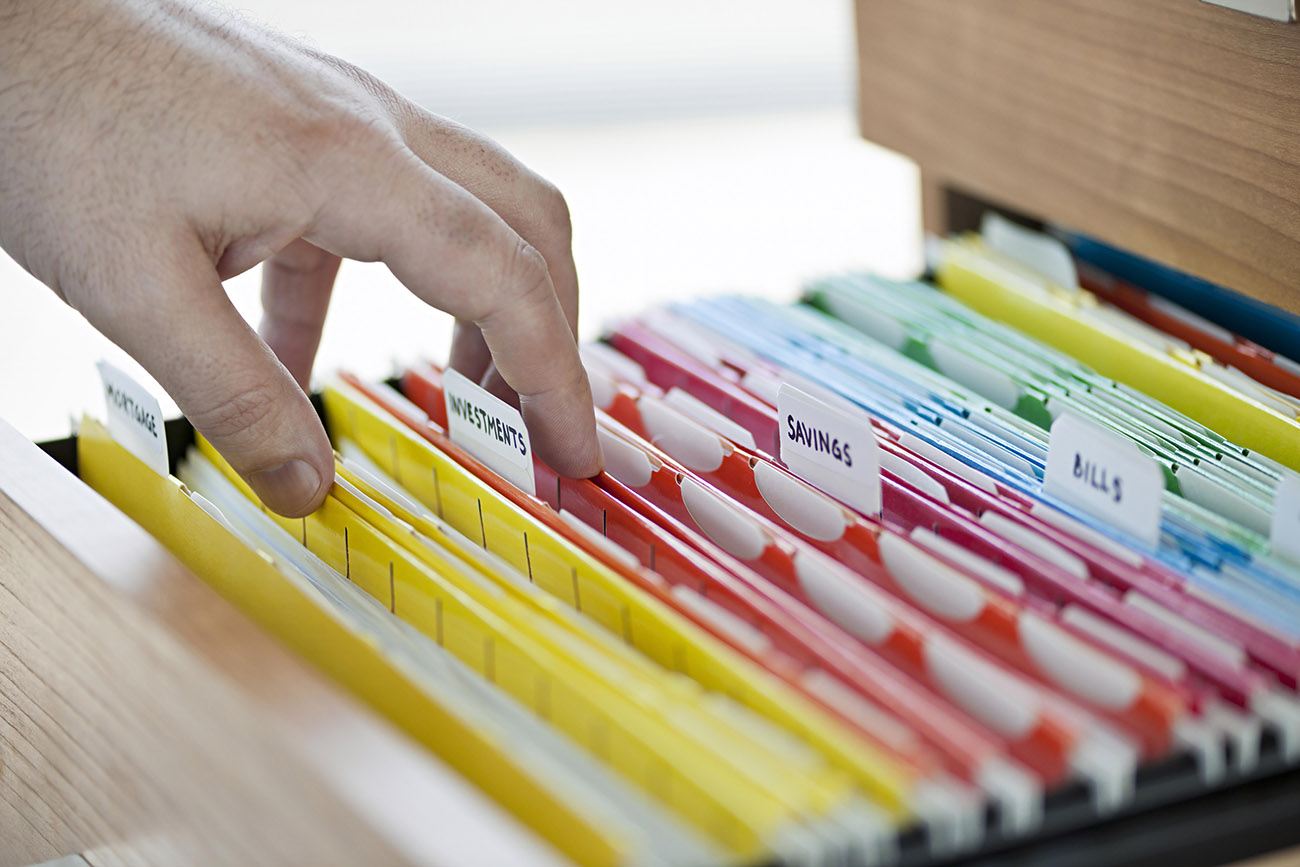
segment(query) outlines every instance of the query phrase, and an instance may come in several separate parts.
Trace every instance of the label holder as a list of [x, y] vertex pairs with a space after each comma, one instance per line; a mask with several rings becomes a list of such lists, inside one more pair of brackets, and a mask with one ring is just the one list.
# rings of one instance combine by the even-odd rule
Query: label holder
[[879, 445], [869, 420], [864, 415], [848, 413], [823, 401], [788, 383], [783, 383], [778, 390], [777, 403], [780, 432], [780, 458], [787, 468], [815, 487], [868, 516], [878, 516], [882, 511]]
[[1158, 462], [1143, 453], [1133, 442], [1067, 411], [1052, 423], [1043, 491], [1077, 508], [1130, 536], [1138, 538], [1150, 551], [1159, 545], [1164, 485], [1163, 474]]
[[1300, 476], [1285, 471], [1275, 492], [1270, 527], [1270, 544], [1271, 554], [1300, 566]]
[[106, 408], [106, 425], [112, 438], [160, 475], [167, 478], [170, 469], [163, 413], [158, 399], [132, 376], [106, 360], [100, 360], [97, 365], [103, 386]]
[[449, 368], [443, 372], [443, 389], [450, 438], [502, 477], [530, 495], [536, 496], [536, 482], [531, 441], [520, 412], [456, 371]]

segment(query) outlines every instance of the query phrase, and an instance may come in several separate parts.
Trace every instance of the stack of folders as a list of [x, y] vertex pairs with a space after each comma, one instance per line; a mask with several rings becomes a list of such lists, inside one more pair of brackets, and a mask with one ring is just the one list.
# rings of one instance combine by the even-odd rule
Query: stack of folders
[[1300, 528], [1300, 366], [1152, 291], [1161, 280], [1108, 269], [1097, 243], [1069, 236], [1045, 258], [1024, 252], [1042, 242], [1000, 225], [986, 235], [945, 240], [934, 250], [934, 282], [898, 282], [857, 274], [818, 280], [794, 306], [729, 296], [673, 306], [625, 322], [585, 350], [608, 471], [593, 480], [569, 480], [534, 462], [518, 484], [481, 443], [457, 434], [457, 415], [532, 461], [527, 444], [471, 386], [431, 365], [416, 366], [393, 385], [343, 375], [323, 391], [324, 416], [337, 452], [337, 481], [322, 509], [302, 520], [269, 513], [202, 439], [163, 477], [134, 458], [92, 419], [79, 432], [79, 472], [266, 626], [450, 764], [578, 865], [880, 864], [926, 861], [1044, 832], [1064, 804], [1096, 818], [1125, 811], [1161, 778], [1209, 788], [1300, 760], [1300, 568], [1294, 564]]

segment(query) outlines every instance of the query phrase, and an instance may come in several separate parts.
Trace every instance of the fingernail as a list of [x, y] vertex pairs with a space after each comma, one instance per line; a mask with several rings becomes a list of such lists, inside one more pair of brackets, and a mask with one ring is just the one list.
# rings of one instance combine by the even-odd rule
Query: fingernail
[[268, 470], [259, 471], [251, 474], [247, 480], [266, 506], [279, 514], [289, 517], [299, 517], [305, 514], [313, 503], [321, 483], [321, 476], [311, 464], [299, 459], [294, 459]]

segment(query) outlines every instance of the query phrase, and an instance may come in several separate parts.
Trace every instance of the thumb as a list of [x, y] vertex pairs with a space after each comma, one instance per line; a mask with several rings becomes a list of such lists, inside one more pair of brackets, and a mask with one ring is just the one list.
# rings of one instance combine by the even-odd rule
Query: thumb
[[95, 299], [83, 312], [96, 327], [135, 358], [165, 388], [198, 431], [202, 433], [273, 511], [288, 517], [304, 516], [319, 506], [333, 481], [333, 452], [320, 421], [301, 387], [232, 306], [209, 259], [196, 242], [191, 248], [155, 256], [147, 273], [114, 268], [107, 271], [130, 274], [131, 286], [96, 286]]

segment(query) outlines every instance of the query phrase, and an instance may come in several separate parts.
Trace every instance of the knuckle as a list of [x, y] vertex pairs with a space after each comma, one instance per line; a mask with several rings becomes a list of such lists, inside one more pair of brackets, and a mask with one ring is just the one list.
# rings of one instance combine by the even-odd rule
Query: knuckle
[[410, 103], [379, 78], [362, 68], [335, 56], [319, 52], [318, 58], [361, 92], [363, 101], [378, 107], [385, 114], [392, 117], [405, 117], [410, 110]]
[[265, 128], [277, 131], [294, 163], [292, 167], [300, 174], [311, 175], [320, 170], [337, 171], [339, 158], [349, 165], [359, 156], [370, 158], [392, 152], [398, 139], [395, 125], [384, 104], [364, 87], [345, 82], [335, 87], [327, 87], [295, 108], [287, 121], [283, 117]]
[[569, 206], [562, 192], [554, 184], [539, 178], [537, 198], [540, 203], [540, 213], [545, 232], [558, 243], [569, 246], [572, 240], [572, 221]]
[[245, 381], [237, 382], [226, 392], [210, 395], [198, 410], [190, 410], [187, 414], [196, 428], [211, 438], [227, 439], [262, 435], [278, 410], [277, 389], [269, 382], [251, 378]]
[[330, 123], [331, 133], [333, 142], [349, 148], [358, 146], [383, 151], [394, 151], [397, 141], [391, 121], [381, 113], [367, 107], [357, 106], [337, 113]]
[[497, 317], [513, 308], [533, 306], [544, 301], [553, 292], [545, 260], [537, 250], [519, 237], [500, 262], [497, 278], [490, 290], [480, 298], [481, 307], [477, 314], [469, 317], [481, 326], [488, 325]]
[[553, 292], [546, 261], [539, 251], [521, 238], [513, 247], [507, 261], [505, 287], [518, 303], [530, 304], [544, 299]]
[[298, 134], [295, 149], [307, 169], [307, 174], [319, 180], [324, 179], [333, 184], [342, 176], [340, 172], [356, 172], [357, 165], [384, 165], [390, 162], [392, 154], [396, 150], [390, 124], [387, 119], [364, 106], [334, 106], [305, 122]]
[[279, 126], [280, 161], [270, 167], [274, 175], [266, 179], [268, 189], [282, 189], [290, 193], [296, 206], [292, 211], [299, 236], [306, 233], [329, 203], [342, 190], [359, 189], [363, 179], [392, 169], [399, 162], [400, 144], [391, 121], [382, 111], [360, 99], [341, 97], [301, 110], [293, 121]]

